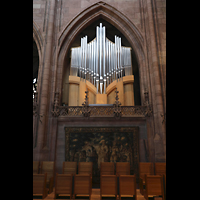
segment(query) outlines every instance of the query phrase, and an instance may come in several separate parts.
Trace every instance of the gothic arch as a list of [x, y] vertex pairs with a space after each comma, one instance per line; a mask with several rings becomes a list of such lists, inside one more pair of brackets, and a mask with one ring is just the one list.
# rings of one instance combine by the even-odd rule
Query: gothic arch
[[38, 56], [41, 56], [41, 49], [43, 45], [43, 41], [39, 28], [37, 24], [33, 21], [33, 38], [36, 43], [38, 50], [38, 51], [40, 55]]
[[144, 77], [143, 70], [145, 60], [144, 45], [144, 40], [143, 36], [136, 26], [122, 13], [115, 8], [104, 2], [100, 0], [100, 2], [94, 4], [90, 6], [81, 12], [71, 21], [69, 23], [63, 30], [60, 35], [58, 39], [58, 46], [57, 67], [56, 88], [55, 88], [57, 92], [61, 93], [62, 78], [62, 74], [64, 65], [65, 58], [73, 41], [79, 33], [92, 23], [100, 18], [104, 19], [116, 27], [127, 39], [131, 45], [135, 53], [139, 68], [140, 73], [140, 78], [141, 96], [144, 89], [144, 82], [141, 77]]

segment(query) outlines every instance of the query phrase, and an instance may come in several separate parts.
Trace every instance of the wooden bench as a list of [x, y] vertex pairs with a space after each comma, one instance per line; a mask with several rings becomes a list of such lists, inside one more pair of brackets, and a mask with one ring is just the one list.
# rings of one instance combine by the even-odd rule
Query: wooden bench
[[154, 167], [155, 165], [155, 175], [162, 175], [166, 174], [166, 163], [157, 163], [159, 162], [155, 163]]
[[75, 175], [77, 172], [77, 162], [63, 162], [63, 172], [61, 173], [66, 174], [70, 174]]
[[53, 188], [54, 174], [54, 161], [41, 161], [41, 174], [47, 173], [47, 186], [49, 189], [49, 194], [53, 192]]
[[33, 174], [39, 174], [39, 161], [33, 161]]
[[100, 175], [114, 175], [114, 162], [101, 162], [100, 165]]
[[88, 196], [89, 196], [89, 199], [91, 199], [92, 183], [92, 179], [91, 175], [87, 174], [76, 174], [74, 177], [74, 198], [78, 197], [79, 196], [83, 197]]
[[153, 163], [151, 162], [140, 162], [139, 165], [139, 175], [140, 179], [139, 182], [140, 192], [143, 196], [144, 194], [145, 178], [145, 174], [149, 175], [153, 175], [154, 173], [153, 167]]
[[43, 174], [33, 174], [33, 196], [42, 196], [42, 200], [43, 199], [47, 196], [48, 190], [46, 187], [47, 175], [47, 173]]
[[130, 175], [130, 163], [128, 162], [116, 162], [116, 174], [117, 176], [122, 175]]
[[137, 196], [136, 189], [137, 185], [136, 184], [136, 179], [135, 175], [119, 175], [119, 200], [121, 200], [121, 197], [134, 197], [135, 200], [137, 200]]
[[72, 174], [60, 174], [56, 173], [55, 186], [55, 198], [54, 196], [55, 200], [58, 196], [70, 196], [70, 200], [72, 197]]
[[101, 175], [100, 180], [100, 200], [102, 200], [102, 197], [106, 196], [107, 197], [113, 197], [113, 195], [116, 199], [117, 200], [117, 176], [115, 175]]
[[79, 162], [78, 167], [78, 174], [88, 174], [92, 176], [92, 172], [93, 164], [92, 162]]
[[163, 200], [164, 200], [164, 194], [163, 183], [162, 176], [158, 175], [145, 175], [145, 184], [146, 192], [145, 190], [144, 196], [146, 199], [147, 200], [149, 199], [149, 197], [161, 196]]

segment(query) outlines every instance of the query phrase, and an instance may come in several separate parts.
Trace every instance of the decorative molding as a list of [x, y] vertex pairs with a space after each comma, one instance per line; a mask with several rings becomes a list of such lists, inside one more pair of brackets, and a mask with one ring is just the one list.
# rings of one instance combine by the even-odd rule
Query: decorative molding
[[59, 93], [57, 92], [55, 92], [54, 99], [53, 110], [51, 111], [53, 116], [56, 117], [58, 117], [60, 115], [59, 102]]
[[83, 116], [88, 118], [89, 116], [90, 118], [90, 114], [91, 110], [89, 109], [88, 94], [88, 90], [85, 91], [86, 96], [85, 94], [85, 100], [83, 104], [82, 105], [82, 112]]
[[121, 102], [119, 102], [119, 98], [118, 95], [119, 91], [117, 91], [117, 87], [115, 92], [116, 94], [115, 99], [115, 103], [113, 105], [113, 110], [115, 118], [118, 119], [120, 118], [122, 114], [121, 111]]
[[38, 94], [36, 91], [34, 94], [33, 107], [33, 116], [35, 116], [35, 118], [38, 114], [38, 105], [37, 100]]

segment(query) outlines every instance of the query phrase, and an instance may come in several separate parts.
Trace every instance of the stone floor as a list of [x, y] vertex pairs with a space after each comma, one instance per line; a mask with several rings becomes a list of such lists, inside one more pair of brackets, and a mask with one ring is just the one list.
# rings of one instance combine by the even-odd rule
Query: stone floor
[[[100, 189], [92, 189], [91, 200], [100, 200]], [[139, 189], [137, 189], [137, 200], [146, 200], [143, 195], [142, 196]], [[53, 192], [46, 197], [45, 200], [48, 199], [55, 200], [54, 197], [54, 189]], [[162, 198], [157, 198], [157, 200], [162, 200]], [[68, 199], [62, 199], [65, 200], [70, 200]], [[81, 200], [80, 198], [79, 200]], [[34, 197], [33, 198], [34, 200]]]

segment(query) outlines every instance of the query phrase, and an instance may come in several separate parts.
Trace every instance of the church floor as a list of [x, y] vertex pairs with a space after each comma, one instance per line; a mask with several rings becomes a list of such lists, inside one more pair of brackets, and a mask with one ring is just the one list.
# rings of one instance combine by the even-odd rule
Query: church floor
[[[97, 188], [93, 189], [92, 188], [91, 200], [100, 200], [100, 189], [95, 189]], [[139, 189], [137, 189], [137, 200], [145, 200], [144, 196], [142, 195], [141, 194]], [[53, 191], [53, 192], [46, 197], [45, 200], [48, 199], [54, 200], [54, 195], [55, 187]], [[65, 200], [70, 200], [68, 199], [62, 199]], [[35, 198], [33, 197], [33, 199], [37, 199]], [[159, 200], [161, 199], [163, 198], [159, 198]], [[80, 198], [79, 200], [81, 200]], [[85, 198], [84, 200], [86, 200]], [[119, 197], [118, 198], [119, 200]]]

